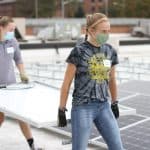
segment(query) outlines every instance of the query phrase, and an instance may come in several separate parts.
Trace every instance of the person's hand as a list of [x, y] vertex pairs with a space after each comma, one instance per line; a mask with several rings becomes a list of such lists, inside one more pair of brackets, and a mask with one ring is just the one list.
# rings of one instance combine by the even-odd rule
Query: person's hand
[[65, 112], [68, 110], [65, 108], [59, 108], [58, 111], [58, 127], [63, 127], [67, 126], [67, 121]]
[[117, 120], [119, 117], [119, 112], [118, 101], [114, 101], [111, 105], [111, 108], [114, 115]]
[[27, 74], [21, 73], [20, 74], [20, 78], [22, 83], [28, 83], [29, 82], [29, 78], [25, 75]]

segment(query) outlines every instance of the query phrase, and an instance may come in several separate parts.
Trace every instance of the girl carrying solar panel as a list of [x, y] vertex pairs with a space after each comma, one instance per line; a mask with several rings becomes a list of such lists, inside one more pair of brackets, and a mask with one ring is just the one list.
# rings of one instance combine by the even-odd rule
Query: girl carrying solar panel
[[[20, 78], [22, 82], [26, 83], [28, 82], [28, 78], [25, 74], [24, 67], [20, 51], [19, 46], [14, 36], [15, 24], [11, 17], [5, 16], [2, 17], [0, 17], [0, 85], [9, 85], [13, 83], [16, 83], [15, 72], [14, 73], [13, 61], [14, 61], [20, 73]], [[27, 141], [29, 145], [31, 150], [44, 150], [41, 148], [36, 148], [34, 144], [34, 140], [30, 130], [30, 126], [26, 123], [19, 120], [18, 120], [21, 130]], [[3, 122], [5, 117], [4, 114], [5, 113], [0, 112], [0, 124], [1, 126]]]

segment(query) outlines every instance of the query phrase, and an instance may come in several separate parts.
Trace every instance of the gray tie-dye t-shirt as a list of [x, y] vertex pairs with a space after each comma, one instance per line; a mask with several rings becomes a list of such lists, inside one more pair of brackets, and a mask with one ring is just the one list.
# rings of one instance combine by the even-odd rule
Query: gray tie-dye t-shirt
[[104, 101], [108, 100], [110, 97], [108, 85], [109, 77], [109, 73], [112, 66], [118, 64], [118, 58], [117, 54], [115, 50], [111, 45], [107, 44], [105, 44], [100, 47], [96, 47], [92, 45], [88, 42], [87, 41], [75, 47], [71, 52], [66, 61], [75, 65], [77, 69], [76, 72], [74, 82], [73, 101], [73, 105], [78, 105], [89, 102], [90, 101], [98, 101], [96, 100]]

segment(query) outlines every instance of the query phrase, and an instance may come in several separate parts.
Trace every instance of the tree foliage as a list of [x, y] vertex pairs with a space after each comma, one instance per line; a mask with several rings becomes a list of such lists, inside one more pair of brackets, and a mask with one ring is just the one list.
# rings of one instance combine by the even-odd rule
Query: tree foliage
[[109, 16], [112, 17], [138, 17], [149, 18], [150, 16], [150, 0], [111, 0], [109, 3]]
[[[109, 17], [137, 17], [150, 18], [150, 0], [108, 0], [109, 4], [108, 9]], [[35, 17], [35, 0], [17, 0], [16, 7], [16, 16], [19, 17]], [[38, 17], [50, 17], [55, 16], [57, 4], [55, 4], [59, 1], [60, 5], [61, 5], [61, 0], [38, 0]], [[66, 8], [65, 13], [67, 17], [84, 17], [85, 12], [83, 10], [83, 0], [82, 2], [79, 0], [63, 0], [70, 2], [64, 7]], [[105, 7], [101, 7], [103, 8], [99, 11], [101, 12], [105, 12]], [[61, 6], [60, 7], [59, 9], [61, 9]]]
[[34, 1], [28, 0], [17, 0], [16, 3], [16, 17], [34, 17], [35, 13], [34, 6]]
[[[17, 0], [16, 5], [16, 16], [19, 17], [34, 17], [36, 16], [35, 9], [35, 4], [36, 0]], [[56, 1], [54, 0], [37, 0], [38, 4], [38, 16], [41, 17], [50, 17], [54, 15], [55, 11]]]

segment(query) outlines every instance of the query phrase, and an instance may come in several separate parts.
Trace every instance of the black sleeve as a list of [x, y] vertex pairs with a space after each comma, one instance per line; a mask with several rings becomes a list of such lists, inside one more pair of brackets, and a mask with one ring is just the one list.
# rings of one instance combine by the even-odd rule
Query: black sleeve
[[112, 66], [119, 64], [119, 61], [117, 52], [113, 47], [112, 49]]
[[79, 56], [77, 47], [75, 47], [71, 52], [66, 60], [67, 63], [71, 63], [75, 65], [76, 67], [79, 63]]

